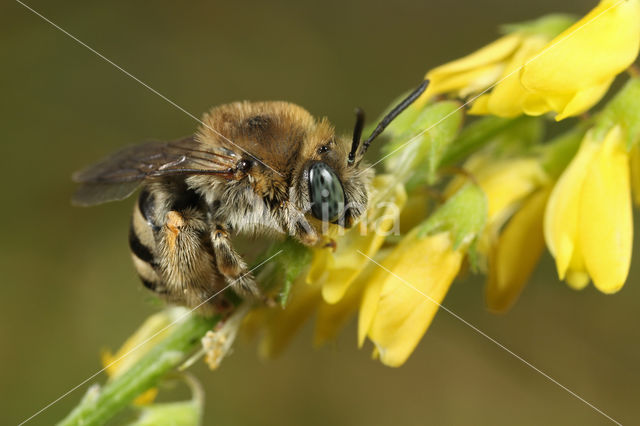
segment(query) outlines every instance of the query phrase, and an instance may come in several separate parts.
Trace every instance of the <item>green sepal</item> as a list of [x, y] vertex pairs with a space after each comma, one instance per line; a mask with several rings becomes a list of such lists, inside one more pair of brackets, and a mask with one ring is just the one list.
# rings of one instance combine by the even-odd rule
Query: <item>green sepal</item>
[[139, 418], [134, 422], [129, 424], [129, 426], [196, 426], [200, 424], [200, 420], [202, 416], [202, 408], [194, 401], [181, 401], [179, 402], [172, 402], [153, 404], [143, 408], [140, 412]]
[[422, 109], [409, 109], [407, 115], [400, 120], [401, 116], [389, 126], [391, 141], [383, 147], [383, 154], [388, 156], [384, 161], [386, 171], [393, 174], [407, 175], [419, 168], [425, 167], [427, 178], [430, 183], [434, 181], [436, 172], [439, 166], [443, 155], [450, 143], [455, 139], [463, 121], [464, 114], [458, 101], [443, 101], [429, 105]]
[[183, 380], [190, 388], [192, 395], [191, 400], [168, 402], [160, 402], [137, 407], [138, 414], [136, 420], [128, 424], [128, 426], [196, 426], [201, 424], [204, 408], [204, 393], [201, 386], [193, 376], [185, 374], [180, 374], [179, 378]]
[[533, 36], [540, 35], [552, 39], [568, 28], [577, 21], [577, 17], [569, 14], [549, 14], [536, 19], [517, 23], [500, 25], [500, 32], [503, 34], [519, 33], [528, 36]]
[[543, 129], [541, 119], [533, 117], [522, 116], [515, 118], [504, 118], [492, 116], [487, 116], [473, 122], [465, 127], [454, 141], [448, 146], [441, 159], [441, 167], [454, 166], [471, 154], [477, 151], [490, 143], [502, 146], [504, 150], [513, 150], [517, 139], [520, 149], [536, 142], [541, 138]]
[[584, 122], [570, 130], [557, 136], [541, 148], [541, 160], [542, 166], [548, 175], [553, 179], [557, 179], [562, 173], [574, 157], [578, 150], [586, 132], [588, 127], [587, 122]]
[[502, 157], [518, 156], [531, 150], [531, 148], [536, 146], [542, 142], [545, 131], [545, 123], [543, 117], [534, 117], [525, 115], [514, 121], [501, 132], [498, 133], [490, 142], [490, 147], [495, 155]]
[[631, 78], [597, 116], [594, 128], [596, 139], [602, 139], [611, 128], [616, 125], [620, 125], [624, 130], [627, 137], [626, 145], [629, 150], [640, 140], [640, 78]]
[[488, 204], [486, 196], [479, 186], [473, 183], [468, 183], [463, 186], [431, 215], [421, 226], [418, 236], [423, 237], [437, 232], [450, 231], [452, 235], [454, 250], [464, 245], [468, 246], [484, 228], [487, 218]]
[[470, 268], [472, 273], [477, 274], [487, 269], [483, 267], [484, 256], [479, 253], [478, 246], [478, 238], [475, 238], [469, 246], [467, 253], [467, 258], [469, 262]]
[[[261, 285], [268, 291], [272, 289], [277, 292], [277, 299], [279, 304], [284, 308], [288, 301], [292, 285], [295, 280], [310, 263], [312, 256], [311, 251], [305, 246], [290, 237], [273, 245], [261, 259], [263, 261], [272, 257], [274, 258], [265, 265], [265, 270], [261, 275]], [[279, 252], [279, 256], [273, 256]]]

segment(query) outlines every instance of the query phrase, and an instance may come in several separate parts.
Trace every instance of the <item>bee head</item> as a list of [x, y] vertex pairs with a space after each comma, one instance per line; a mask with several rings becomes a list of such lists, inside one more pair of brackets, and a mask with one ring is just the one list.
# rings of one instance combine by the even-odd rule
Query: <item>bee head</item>
[[356, 219], [365, 212], [368, 200], [366, 184], [372, 173], [368, 168], [360, 169], [359, 165], [370, 144], [395, 118], [418, 98], [427, 87], [428, 81], [424, 81], [421, 85], [389, 112], [380, 122], [372, 133], [361, 145], [360, 141], [365, 121], [364, 112], [360, 109], [356, 109], [356, 121], [349, 153], [339, 144], [335, 147], [330, 144], [323, 145], [317, 150], [318, 157], [308, 163], [304, 173], [311, 215], [324, 223], [338, 224], [344, 227], [350, 227]]

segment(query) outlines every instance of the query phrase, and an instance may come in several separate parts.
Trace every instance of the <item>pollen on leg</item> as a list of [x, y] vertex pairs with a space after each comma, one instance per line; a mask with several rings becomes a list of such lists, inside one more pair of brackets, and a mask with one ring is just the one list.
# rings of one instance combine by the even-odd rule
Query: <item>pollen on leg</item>
[[169, 211], [166, 215], [166, 220], [167, 220], [166, 224], [169, 229], [176, 235], [180, 232], [180, 228], [184, 227], [184, 219], [181, 214], [176, 211]]
[[169, 211], [166, 215], [166, 228], [170, 231], [167, 235], [167, 242], [170, 249], [173, 250], [175, 246], [176, 240], [180, 232], [180, 229], [185, 225], [184, 219], [181, 214], [175, 211]]

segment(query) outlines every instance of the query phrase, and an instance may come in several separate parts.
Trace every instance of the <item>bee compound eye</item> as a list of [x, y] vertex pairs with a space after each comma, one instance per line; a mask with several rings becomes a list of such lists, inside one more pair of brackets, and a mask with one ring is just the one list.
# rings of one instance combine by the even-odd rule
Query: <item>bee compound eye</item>
[[342, 216], [345, 205], [344, 191], [341, 183], [338, 177], [332, 169], [324, 162], [317, 162], [312, 165], [309, 170], [309, 187], [311, 206], [311, 212], [314, 217], [325, 222], [335, 222]]

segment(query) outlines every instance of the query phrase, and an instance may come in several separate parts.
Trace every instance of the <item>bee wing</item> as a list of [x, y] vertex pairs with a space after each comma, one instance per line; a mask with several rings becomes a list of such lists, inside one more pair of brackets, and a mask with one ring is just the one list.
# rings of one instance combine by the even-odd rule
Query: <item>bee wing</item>
[[132, 194], [144, 180], [159, 177], [177, 175], [193, 175], [200, 174], [215, 175], [228, 180], [233, 178], [236, 164], [240, 157], [235, 153], [227, 149], [204, 146], [197, 142], [193, 137], [170, 142], [149, 142], [124, 148], [103, 160], [73, 174], [73, 180], [80, 184], [72, 199], [73, 204], [86, 206], [123, 199]]

